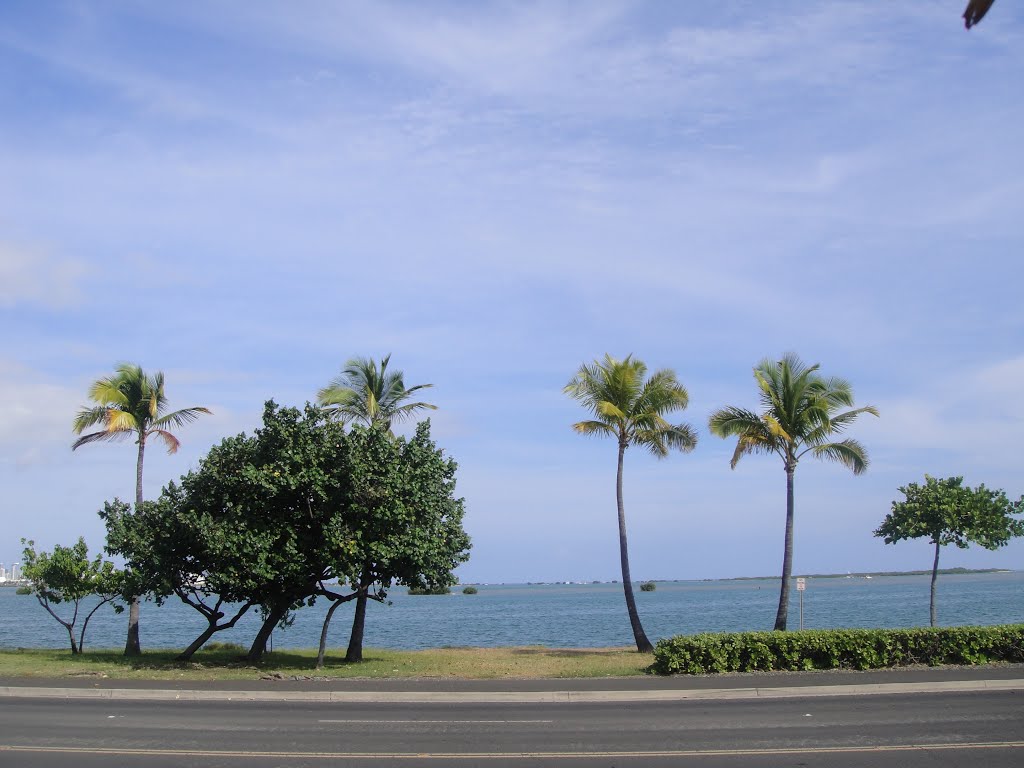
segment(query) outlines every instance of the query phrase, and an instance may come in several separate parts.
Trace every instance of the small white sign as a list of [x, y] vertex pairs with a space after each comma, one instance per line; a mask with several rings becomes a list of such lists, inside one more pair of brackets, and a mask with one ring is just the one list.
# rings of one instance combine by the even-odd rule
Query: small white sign
[[806, 587], [806, 583], [805, 578], [801, 577], [796, 579], [796, 587], [797, 591], [805, 591]]

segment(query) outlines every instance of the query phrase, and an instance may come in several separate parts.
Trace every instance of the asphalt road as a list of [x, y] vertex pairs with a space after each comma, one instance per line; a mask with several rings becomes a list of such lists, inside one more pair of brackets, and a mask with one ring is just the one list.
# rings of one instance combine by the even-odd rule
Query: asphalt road
[[10, 697], [0, 700], [0, 766], [11, 768], [129, 766], [225, 766], [404, 766], [580, 766], [832, 766], [983, 766], [993, 768], [1024, 766], [1024, 692], [986, 691], [746, 700], [642, 701], [611, 703], [483, 703], [375, 704], [300, 702], [136, 701]]

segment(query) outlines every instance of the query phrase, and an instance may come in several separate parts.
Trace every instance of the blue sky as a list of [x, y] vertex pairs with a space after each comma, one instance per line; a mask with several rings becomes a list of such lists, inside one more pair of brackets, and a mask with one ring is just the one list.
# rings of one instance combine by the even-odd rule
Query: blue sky
[[[771, 574], [780, 571], [786, 481], [779, 460], [752, 456], [730, 471], [732, 444], [707, 434], [707, 414], [725, 404], [756, 406], [752, 366], [789, 350], [852, 382], [859, 403], [882, 411], [851, 429], [872, 455], [866, 475], [806, 460], [797, 472], [795, 568], [805, 572], [927, 568], [927, 544], [886, 545], [871, 535], [907, 482], [955, 474], [1020, 495], [1024, 412], [1024, 308], [1020, 299], [1024, 185], [1024, 7], [1004, 0], [970, 33], [961, 27], [961, 0], [723, 2], [695, 13], [691, 4], [646, 2], [429, 3], [69, 2], [11, 1], [0, 9], [0, 423], [0, 561], [16, 560], [22, 535], [47, 546], [83, 535], [96, 548], [104, 536], [96, 512], [106, 498], [133, 496], [134, 446], [96, 445], [71, 453], [71, 421], [90, 383], [125, 359], [165, 373], [171, 406], [207, 405], [216, 413], [181, 431], [181, 452], [147, 454], [146, 494], [186, 471], [220, 438], [256, 427], [265, 399], [296, 405], [314, 397], [352, 355], [391, 356], [409, 384], [433, 382], [434, 437], [456, 459], [474, 547], [463, 581], [618, 579], [613, 443], [574, 435], [569, 425], [586, 414], [560, 391], [581, 363], [611, 353], [674, 369], [692, 397], [684, 418], [701, 433], [696, 452], [659, 461], [635, 451], [627, 455], [626, 500], [633, 570], [636, 578], [700, 578]], [[943, 565], [1024, 568], [1024, 541], [997, 552], [947, 550]]]

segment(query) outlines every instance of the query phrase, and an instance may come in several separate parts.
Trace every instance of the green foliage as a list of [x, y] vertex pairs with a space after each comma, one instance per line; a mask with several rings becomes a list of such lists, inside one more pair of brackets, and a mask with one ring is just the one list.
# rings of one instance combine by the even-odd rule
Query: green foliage
[[606, 435], [616, 437], [622, 447], [633, 445], [645, 448], [658, 457], [667, 456], [671, 448], [686, 452], [696, 447], [697, 433], [687, 424], [672, 425], [665, 418], [666, 414], [685, 409], [688, 404], [688, 394], [671, 369], [661, 369], [645, 379], [647, 368], [643, 362], [628, 356], [622, 361], [605, 354], [605, 359], [582, 365], [563, 391], [593, 413], [595, 420], [579, 422], [572, 426], [577, 432], [587, 435]]
[[397, 583], [446, 595], [455, 583], [454, 568], [468, 559], [469, 539], [463, 528], [464, 501], [455, 497], [456, 463], [443, 455], [430, 438], [430, 422], [419, 423], [412, 439], [398, 438], [379, 428], [354, 428], [348, 436], [351, 490], [346, 520], [355, 534], [353, 563], [355, 568], [345, 575], [350, 583], [378, 583], [377, 597], [384, 598], [388, 584]]
[[942, 546], [953, 544], [962, 549], [974, 543], [991, 550], [1004, 546], [1014, 537], [1024, 535], [1024, 521], [1014, 518], [1024, 512], [1024, 500], [1010, 501], [1003, 490], [988, 489], [983, 485], [973, 488], [963, 486], [961, 477], [939, 479], [926, 475], [924, 486], [914, 482], [898, 489], [905, 499], [893, 501], [891, 511], [874, 534], [889, 544], [908, 539], [928, 538], [931, 543]]
[[478, 593], [477, 587], [473, 586], [467, 586], [463, 588], [462, 593], [468, 595], [474, 595]]
[[332, 417], [343, 423], [355, 422], [367, 426], [380, 425], [389, 430], [393, 421], [401, 421], [425, 409], [436, 409], [435, 405], [424, 402], [406, 402], [419, 390], [432, 387], [430, 383], [406, 388], [402, 371], [387, 372], [390, 354], [381, 359], [379, 368], [375, 360], [357, 357], [347, 360], [341, 375], [318, 393], [318, 401]]
[[933, 627], [937, 623], [936, 586], [941, 547], [953, 543], [959, 548], [967, 548], [972, 542], [991, 550], [1004, 546], [1014, 537], [1024, 535], [1024, 522], [1014, 517], [1024, 511], [1024, 498], [1015, 502], [1010, 501], [1004, 492], [989, 489], [982, 485], [976, 488], [963, 487], [961, 477], [937, 479], [927, 475], [924, 486], [914, 483], [899, 489], [905, 499], [894, 501], [890, 512], [875, 533], [888, 544], [911, 538], [928, 538], [935, 549], [933, 562], [930, 597], [930, 623]]
[[652, 592], [656, 590], [656, 583], [648, 581], [650, 582], [645, 582], [640, 585], [640, 590], [643, 592]]
[[786, 527], [780, 596], [775, 623], [775, 630], [786, 630], [788, 617], [789, 587], [793, 556], [794, 498], [794, 475], [798, 462], [806, 455], [839, 463], [860, 475], [868, 466], [867, 453], [861, 444], [849, 438], [837, 441], [832, 440], [864, 412], [878, 416], [878, 410], [872, 406], [840, 411], [853, 405], [853, 392], [849, 383], [839, 378], [825, 378], [818, 374], [818, 364], [807, 366], [795, 354], [787, 354], [780, 360], [764, 359], [754, 370], [762, 410], [761, 414], [744, 408], [728, 406], [712, 413], [709, 419], [710, 432], [722, 438], [737, 437], [737, 443], [730, 463], [733, 469], [744, 455], [757, 453], [774, 454], [782, 459], [787, 481]]
[[224, 623], [221, 608], [226, 602], [263, 608], [266, 634], [293, 609], [311, 602], [326, 589], [323, 583], [350, 569], [348, 559], [355, 550], [354, 536], [345, 518], [349, 500], [349, 466], [347, 441], [341, 425], [329, 422], [320, 410], [309, 406], [303, 411], [267, 402], [262, 426], [252, 437], [244, 434], [222, 440], [179, 484], [169, 483], [156, 502], [144, 503], [134, 515], [119, 501], [107, 505], [101, 515], [107, 521], [109, 549], [123, 556], [147, 590], [159, 600], [174, 594], [204, 615], [213, 631], [228, 628], [241, 614]]
[[15, 591], [17, 595], [29, 595], [33, 594], [32, 588], [27, 586], [18, 586]]
[[786, 633], [774, 632], [710, 633], [669, 638], [659, 641], [655, 649], [652, 670], [660, 674], [702, 674], [727, 672], [786, 671], [825, 669], [872, 669], [924, 664], [931, 666], [946, 664], [964, 665], [997, 662], [1024, 663], [1024, 624], [1002, 626], [935, 628], [810, 630]]
[[[100, 607], [117, 599], [123, 589], [122, 575], [111, 562], [103, 561], [100, 555], [90, 560], [84, 538], [80, 537], [72, 547], [55, 545], [52, 552], [36, 552], [33, 541], [21, 540], [23, 547], [23, 574], [31, 583], [31, 591], [46, 611], [68, 631], [72, 654], [83, 652], [88, 622]], [[95, 595], [100, 601], [85, 617], [77, 641], [74, 632], [82, 599]], [[60, 616], [53, 607], [65, 603], [70, 609], [70, 616]]]
[[[266, 405], [263, 425], [252, 437], [244, 434], [221, 441], [179, 485], [169, 484], [156, 502], [143, 503], [134, 515], [123, 502], [109, 502], [100, 515], [107, 521], [109, 549], [123, 556], [140, 580], [139, 588], [162, 601], [173, 594], [204, 615], [210, 626], [183, 655], [193, 653], [213, 632], [230, 627], [249, 606], [258, 606], [265, 621], [249, 654], [254, 661], [263, 653], [261, 640], [293, 611], [322, 597], [349, 599], [354, 595], [338, 595], [332, 582], [358, 584], [365, 573], [382, 585], [378, 592], [382, 598], [390, 583], [446, 588], [456, 581], [452, 569], [467, 558], [469, 540], [462, 527], [463, 501], [454, 497], [456, 465], [431, 442], [428, 423], [420, 424], [413, 439], [396, 439], [382, 429], [356, 427], [350, 434], [318, 408], [281, 408], [272, 402]], [[228, 603], [238, 603], [241, 611], [228, 620], [221, 609]]]
[[447, 595], [451, 594], [450, 586], [441, 586], [425, 587], [413, 586], [408, 588], [408, 594], [415, 596], [434, 596]]
[[877, 409], [870, 406], [839, 412], [840, 408], [853, 406], [853, 393], [850, 384], [843, 379], [823, 377], [817, 373], [819, 365], [806, 366], [796, 355], [788, 354], [778, 361], [765, 359], [753, 370], [758, 389], [763, 413], [730, 406], [714, 412], [708, 420], [711, 433], [723, 437], [737, 436], [737, 443], [731, 463], [734, 468], [743, 455], [758, 453], [772, 453], [782, 458], [787, 468], [794, 468], [800, 459], [808, 453], [815, 457], [839, 462], [859, 475], [866, 469], [868, 463], [866, 451], [856, 440], [848, 439], [832, 443], [831, 436], [842, 432], [862, 413], [878, 414]]
[[206, 407], [190, 407], [165, 414], [167, 402], [164, 390], [164, 377], [161, 371], [150, 377], [138, 365], [123, 363], [117, 366], [115, 375], [97, 380], [90, 386], [88, 397], [97, 405], [80, 410], [74, 421], [73, 428], [78, 435], [93, 426], [102, 425], [102, 430], [82, 436], [73, 445], [73, 449], [92, 442], [118, 439], [131, 436], [142, 444], [149, 435], [159, 436], [171, 454], [179, 448], [179, 441], [168, 429], [191, 423], [201, 414], [211, 413]]

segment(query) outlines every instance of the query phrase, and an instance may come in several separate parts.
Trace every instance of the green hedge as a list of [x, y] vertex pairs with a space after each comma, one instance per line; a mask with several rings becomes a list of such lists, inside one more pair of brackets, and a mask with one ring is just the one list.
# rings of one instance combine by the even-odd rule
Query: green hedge
[[978, 626], [939, 628], [810, 630], [790, 632], [707, 633], [669, 638], [659, 641], [655, 649], [652, 671], [662, 674], [699, 674], [727, 672], [833, 669], [870, 669], [922, 664], [933, 666], [943, 664], [979, 664], [991, 662], [1024, 662], [1024, 624], [982, 627]]

